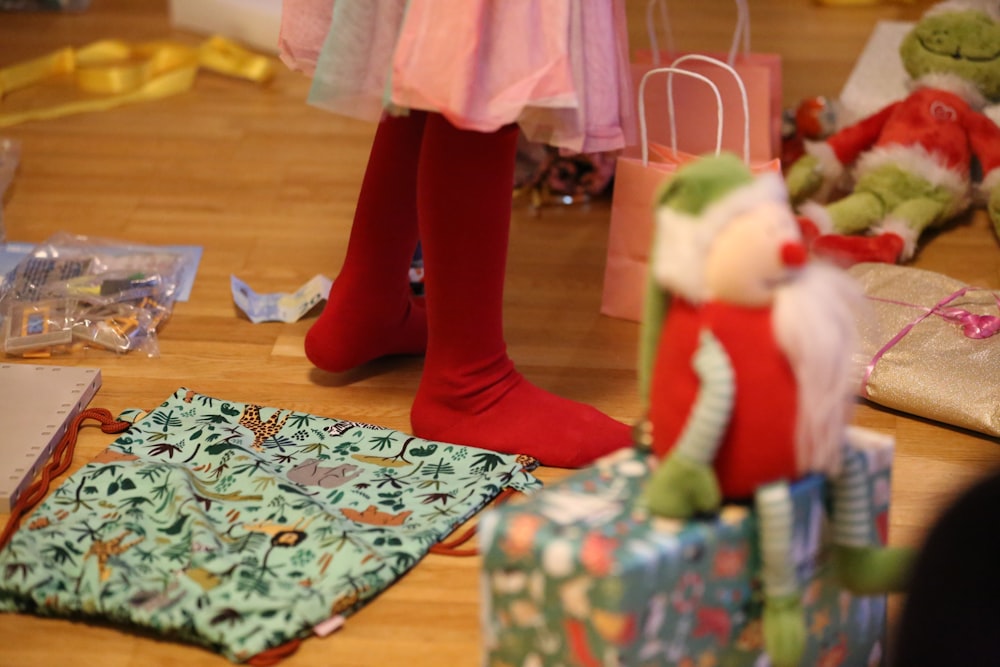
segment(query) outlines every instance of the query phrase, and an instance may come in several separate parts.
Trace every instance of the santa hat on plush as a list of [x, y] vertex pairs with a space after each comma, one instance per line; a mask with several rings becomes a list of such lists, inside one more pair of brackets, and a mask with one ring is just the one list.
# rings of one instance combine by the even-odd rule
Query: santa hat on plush
[[734, 155], [725, 153], [718, 156], [703, 157], [680, 168], [657, 198], [656, 223], [657, 231], [654, 242], [652, 272], [658, 284], [694, 303], [705, 301], [704, 266], [712, 242], [716, 235], [736, 217], [763, 202], [770, 201], [788, 205], [788, 195], [782, 178], [772, 171], [756, 176], [744, 162]]

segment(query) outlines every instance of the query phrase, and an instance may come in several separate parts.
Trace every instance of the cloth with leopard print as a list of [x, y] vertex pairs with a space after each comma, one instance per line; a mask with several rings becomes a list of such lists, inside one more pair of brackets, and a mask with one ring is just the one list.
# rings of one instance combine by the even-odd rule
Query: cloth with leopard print
[[212, 398], [181, 388], [151, 413], [131, 415], [132, 426], [94, 460], [70, 476], [43, 502], [0, 553], [0, 611], [83, 618], [140, 628], [158, 635], [202, 645], [236, 662], [255, 662], [255, 657], [286, 654], [305, 638], [339, 624], [416, 565], [437, 543], [508, 488], [530, 492], [542, 485], [530, 472], [536, 465], [534, 459], [425, 440], [378, 426]]

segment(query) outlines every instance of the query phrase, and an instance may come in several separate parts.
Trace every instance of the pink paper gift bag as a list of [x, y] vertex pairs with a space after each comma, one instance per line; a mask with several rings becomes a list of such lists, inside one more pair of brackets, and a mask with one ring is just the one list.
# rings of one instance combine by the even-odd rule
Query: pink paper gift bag
[[[751, 161], [766, 161], [779, 157], [781, 152], [782, 100], [782, 68], [780, 54], [752, 52], [749, 43], [749, 14], [745, 0], [737, 0], [738, 17], [731, 50], [727, 53], [708, 51], [698, 53], [727, 63], [735, 70], [746, 88]], [[675, 82], [675, 96], [680, 102], [672, 115], [678, 129], [677, 148], [692, 155], [710, 152], [715, 146], [713, 128], [704, 122], [704, 118], [713, 114], [715, 109], [711, 91], [696, 81], [687, 79]], [[689, 53], [677, 52], [668, 43], [667, 48], [660, 49], [655, 36], [651, 10], [647, 17], [651, 48], [635, 50], [631, 67], [634, 82], [638, 83], [645, 72], [662, 65], [669, 65]], [[684, 67], [709, 78], [717, 85], [724, 101], [727, 120], [740, 112], [733, 107], [740, 99], [735, 81], [728, 74], [705, 62], [693, 61]], [[655, 114], [664, 113], [668, 107], [665, 87], [652, 86], [646, 93], [647, 111]], [[728, 125], [723, 136], [723, 147], [732, 149], [743, 139], [738, 126]], [[654, 143], [668, 143], [665, 124], [650, 127], [649, 140]], [[663, 10], [662, 0], [650, 0], [650, 10], [658, 3]]]
[[[653, 230], [653, 210], [657, 193], [667, 179], [683, 164], [697, 158], [694, 154], [679, 150], [676, 145], [679, 132], [669, 126], [664, 132], [670, 144], [655, 143], [648, 140], [649, 132], [646, 120], [648, 108], [645, 99], [651, 75], [668, 74], [665, 96], [669, 108], [678, 95], [670, 93], [676, 75], [701, 85], [715, 98], [714, 114], [706, 114], [701, 122], [710, 129], [714, 125], [708, 120], [715, 115], [715, 136], [712, 147], [717, 154], [722, 150], [727, 109], [739, 109], [744, 119], [741, 144], [743, 158], [754, 171], [780, 171], [779, 160], [755, 161], [750, 160], [748, 128], [745, 119], [746, 99], [744, 91], [735, 72], [723, 62], [699, 55], [693, 55], [679, 60], [685, 67], [670, 67], [648, 70], [638, 82], [640, 136], [639, 157], [624, 155], [617, 160], [601, 307], [601, 314], [633, 321], [641, 320], [647, 282], [648, 262]], [[727, 70], [743, 103], [726, 107], [717, 83], [702, 74], [689, 71], [686, 66], [689, 60], [696, 60], [701, 64]]]

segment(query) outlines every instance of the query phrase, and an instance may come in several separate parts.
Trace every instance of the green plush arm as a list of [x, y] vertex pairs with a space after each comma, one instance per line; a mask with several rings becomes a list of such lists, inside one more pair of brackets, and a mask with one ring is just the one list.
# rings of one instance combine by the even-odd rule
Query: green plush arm
[[820, 162], [816, 157], [807, 154], [795, 162], [789, 169], [786, 175], [786, 184], [791, 202], [795, 204], [800, 203], [816, 192], [823, 184], [823, 177], [820, 167]]
[[727, 354], [714, 336], [708, 332], [702, 332], [693, 365], [702, 385], [685, 427], [673, 449], [653, 474], [645, 489], [644, 502], [653, 514], [674, 518], [687, 518], [700, 511], [714, 511], [721, 503], [721, 494], [712, 463], [730, 421], [734, 398], [733, 370]]

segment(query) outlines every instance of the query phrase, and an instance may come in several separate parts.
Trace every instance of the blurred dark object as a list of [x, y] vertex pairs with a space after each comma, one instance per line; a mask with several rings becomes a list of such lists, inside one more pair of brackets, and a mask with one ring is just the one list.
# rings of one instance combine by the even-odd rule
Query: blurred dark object
[[613, 183], [617, 153], [578, 154], [570, 155], [562, 154], [558, 149], [545, 145], [530, 142], [520, 136], [515, 170], [514, 199], [526, 199], [533, 208], [538, 209], [544, 206], [577, 204], [610, 194]]
[[819, 96], [805, 99], [795, 109], [787, 109], [783, 112], [781, 164], [785, 167], [790, 166], [804, 154], [804, 141], [820, 141], [833, 133], [836, 129], [838, 111], [835, 104], [827, 98]]
[[88, 8], [90, 4], [90, 0], [0, 0], [0, 11], [82, 11]]
[[1000, 664], [1000, 637], [996, 634], [1000, 623], [1000, 535], [996, 528], [1000, 502], [1000, 472], [995, 471], [960, 495], [936, 522], [927, 537], [913, 572], [897, 632], [895, 651], [890, 664], [894, 667], [994, 667]]

